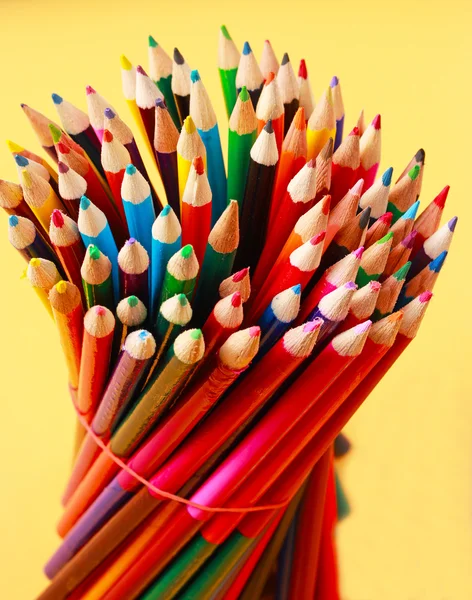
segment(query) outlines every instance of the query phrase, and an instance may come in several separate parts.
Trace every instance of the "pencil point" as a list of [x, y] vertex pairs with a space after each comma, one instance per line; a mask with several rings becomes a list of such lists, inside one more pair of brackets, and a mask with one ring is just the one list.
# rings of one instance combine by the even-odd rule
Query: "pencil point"
[[443, 209], [445, 205], [450, 188], [450, 187], [451, 186], [447, 185], [439, 193], [434, 200], [434, 203], [441, 209]]
[[288, 53], [284, 53], [281, 63], [281, 66], [283, 66], [290, 62], [290, 59]]
[[62, 142], [58, 142], [57, 145], [57, 149], [60, 154], [68, 154], [70, 153], [70, 149], [63, 143]]
[[241, 281], [246, 277], [249, 272], [249, 267], [247, 267], [235, 273], [232, 277], [233, 282], [237, 283]]
[[223, 24], [220, 28], [220, 30], [225, 38], [229, 40], [233, 40], [232, 39], [228, 31], [226, 26], [224, 25]]
[[146, 340], [150, 335], [150, 333], [149, 332], [145, 330], [141, 330], [138, 335], [141, 340]]
[[136, 68], [137, 73], [139, 73], [139, 74], [147, 77], [147, 74], [141, 65], [138, 65]]
[[130, 307], [136, 307], [139, 301], [137, 297], [133, 295], [127, 298], [127, 302]]
[[167, 205], [165, 205], [161, 211], [161, 212], [159, 216], [163, 217], [167, 216], [170, 212], [171, 211], [171, 207], [168, 203]]
[[408, 272], [411, 266], [411, 262], [409, 261], [408, 261], [394, 273], [393, 272], [393, 276], [397, 281], [401, 281], [405, 279]]
[[372, 207], [368, 206], [362, 212], [361, 216], [359, 220], [359, 227], [362, 229], [366, 228], [369, 222], [371, 213], [371, 208]]
[[54, 226], [59, 228], [63, 226], [64, 224], [64, 217], [61, 211], [57, 209], [54, 209], [51, 216], [52, 224], [53, 222]]
[[436, 273], [440, 272], [441, 269], [444, 263], [448, 253], [447, 251], [443, 251], [432, 261], [430, 262], [429, 267], [430, 270], [436, 272]]
[[330, 83], [330, 87], [332, 88], [336, 87], [339, 83], [339, 80], [337, 76], [333, 76]]
[[136, 172], [136, 167], [132, 164], [128, 164], [125, 170], [127, 175], [134, 175]]
[[166, 110], [167, 108], [167, 107], [163, 98], [157, 98], [155, 104], [156, 107], [162, 110]]
[[182, 248], [181, 251], [181, 256], [186, 259], [190, 257], [193, 253], [193, 246], [189, 244], [188, 244]]
[[420, 293], [419, 299], [421, 303], [424, 303], [429, 302], [433, 295], [432, 292], [428, 291], [426, 291], [421, 294]]
[[193, 161], [193, 166], [197, 174], [201, 176], [204, 172], [204, 162], [202, 157], [201, 156], [197, 156]]
[[87, 210], [91, 204], [91, 202], [86, 196], [82, 196], [80, 200], [80, 209], [83, 210]]
[[231, 297], [231, 305], [236, 308], [240, 306], [241, 306], [242, 300], [240, 292], [234, 292]]
[[61, 104], [63, 102], [63, 98], [59, 95], [55, 93], [52, 93], [52, 97], [51, 95], [54, 104], [57, 105]]
[[90, 244], [88, 248], [89, 255], [92, 260], [98, 260], [100, 257], [100, 251], [98, 247], [94, 245]]
[[201, 338], [202, 336], [202, 331], [199, 329], [195, 329], [190, 331], [190, 337], [195, 340], [197, 340]]
[[301, 293], [301, 284], [297, 284], [291, 287], [292, 291], [297, 295], [300, 295]]
[[370, 281], [369, 284], [370, 289], [376, 292], [380, 290], [381, 286], [380, 282], [373, 280], [374, 281]]
[[64, 163], [60, 161], [58, 161], [58, 172], [61, 174], [67, 173], [69, 171], [69, 167]]
[[29, 261], [29, 265], [34, 268], [39, 268], [41, 264], [41, 260], [38, 258], [33, 258]]
[[391, 212], [386, 212], [380, 216], [378, 220], [382, 222], [388, 226], [391, 224], [393, 217], [393, 213]]
[[366, 320], [353, 328], [356, 333], [360, 334], [364, 333], [369, 330], [372, 325], [372, 321], [370, 320]]
[[362, 192], [364, 184], [364, 179], [360, 178], [356, 183], [351, 189], [351, 194], [359, 196], [363, 193]]
[[372, 122], [372, 126], [377, 130], [380, 130], [381, 126], [381, 115], [379, 114], [377, 114], [374, 118]]
[[331, 200], [331, 195], [327, 194], [322, 198], [321, 203], [321, 208], [322, 212], [324, 215], [328, 215], [330, 210]]
[[249, 42], [246, 41], [244, 44], [242, 52], [245, 55], [249, 55], [252, 51]]
[[305, 59], [301, 59], [300, 62], [298, 73], [298, 76], [306, 80], [308, 76], [306, 64]]
[[242, 102], [246, 102], [248, 101], [250, 97], [246, 86], [242, 86], [241, 90], [239, 94], [239, 97]]
[[193, 120], [189, 114], [184, 121], [183, 126], [185, 130], [188, 134], [192, 134], [196, 131], [196, 127]]
[[457, 222], [458, 218], [459, 217], [455, 216], [448, 222], [448, 227], [451, 232], [454, 232]]
[[56, 291], [60, 294], [64, 294], [66, 292], [67, 288], [67, 284], [64, 280], [60, 280], [55, 286]]
[[200, 80], [200, 76], [198, 70], [194, 69], [193, 69], [190, 74], [190, 78], [193, 84], [199, 81]]
[[413, 247], [415, 239], [417, 235], [417, 231], [413, 229], [404, 239], [401, 243], [405, 248], [410, 249]]
[[99, 305], [94, 307], [96, 315], [100, 316], [104, 316], [106, 314], [106, 310], [105, 307]]
[[52, 136], [54, 143], [58, 143], [62, 136], [62, 134], [61, 130], [57, 128], [54, 124], [50, 123], [48, 126]]
[[303, 331], [306, 333], [309, 333], [319, 329], [323, 325], [324, 321], [324, 320], [318, 317], [314, 319], [305, 323], [303, 327]]
[[29, 165], [29, 161], [27, 158], [17, 154], [15, 156], [14, 154], [14, 159], [17, 165], [21, 167], [25, 167]]
[[393, 232], [390, 231], [383, 237], [379, 239], [376, 243], [377, 245], [383, 244], [389, 241], [393, 236]]
[[326, 235], [326, 231], [323, 231], [321, 232], [312, 238], [310, 240], [310, 244], [314, 246], [315, 246], [321, 243], [325, 239]]
[[393, 172], [393, 169], [394, 168], [390, 167], [383, 173], [382, 178], [382, 182], [385, 187], [386, 187], [390, 186]]
[[259, 326], [251, 326], [249, 329], [249, 336], [253, 338], [260, 336], [261, 330]]
[[104, 111], [104, 113], [107, 119], [111, 120], [112, 119], [116, 116], [114, 112], [111, 108], [106, 108]]
[[150, 35], [148, 37], [148, 43], [149, 47], [157, 47], [158, 45], [157, 41]]
[[419, 163], [424, 164], [425, 158], [425, 150], [422, 148], [420, 148], [415, 155], [415, 160]]
[[356, 125], [349, 134], [349, 136], [359, 136], [359, 129]]
[[91, 86], [86, 86], [86, 94], [89, 95], [96, 94], [96, 93], [95, 89]]
[[420, 167], [419, 165], [415, 165], [408, 173], [408, 175], [413, 182], [418, 176], [420, 172]]
[[271, 134], [274, 132], [271, 119], [269, 119], [265, 125], [263, 129], [269, 134]]
[[412, 204], [402, 216], [401, 218], [405, 220], [411, 219], [415, 219], [420, 203], [418, 199], [414, 204]]
[[132, 65], [131, 63], [123, 53], [120, 57], [120, 65], [123, 70], [125, 70], [129, 71], [132, 69]]
[[18, 224], [18, 217], [15, 215], [10, 215], [8, 219], [10, 227], [16, 227]]
[[25, 149], [14, 142], [10, 140], [6, 140], [6, 143], [8, 148], [11, 153], [18, 153], [23, 151]]
[[345, 290], [346, 289], [351, 290], [355, 290], [359, 287], [352, 281], [348, 282], [344, 285]]
[[360, 247], [354, 251], [353, 250], [353, 255], [359, 260], [360, 260], [362, 256], [364, 251], [364, 247], [362, 246]]
[[103, 141], [107, 143], [108, 143], [112, 142], [114, 138], [112, 134], [109, 130], [105, 129], [103, 132]]
[[174, 48], [173, 57], [173, 59], [177, 65], [182, 65], [185, 63], [185, 60], [178, 48]]

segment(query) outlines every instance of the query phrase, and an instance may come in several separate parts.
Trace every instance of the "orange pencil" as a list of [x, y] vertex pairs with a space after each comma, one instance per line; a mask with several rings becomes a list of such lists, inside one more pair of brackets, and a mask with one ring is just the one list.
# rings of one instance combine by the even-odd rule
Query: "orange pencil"
[[280, 156], [284, 135], [284, 106], [282, 96], [277, 79], [273, 73], [269, 73], [262, 89], [261, 95], [256, 107], [256, 116], [258, 120], [258, 124], [257, 135], [259, 135], [268, 121], [272, 120], [272, 127], [274, 131], [278, 151]]
[[25, 104], [21, 104], [21, 107], [40, 143], [45, 152], [55, 161], [57, 161], [57, 156], [54, 148], [54, 144], [49, 129], [49, 124], [52, 123], [59, 129], [59, 126], [42, 114]]

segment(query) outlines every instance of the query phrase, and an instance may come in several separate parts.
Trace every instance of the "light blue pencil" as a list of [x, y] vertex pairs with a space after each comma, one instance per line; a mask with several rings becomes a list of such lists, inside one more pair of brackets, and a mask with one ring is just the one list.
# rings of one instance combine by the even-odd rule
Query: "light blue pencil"
[[289, 326], [296, 318], [299, 312], [300, 304], [301, 285], [298, 284], [281, 292], [275, 296], [260, 318], [258, 324], [261, 329], [261, 337], [259, 351], [255, 360], [259, 360], [283, 335], [287, 330]]
[[78, 222], [78, 229], [86, 248], [91, 244], [96, 245], [102, 253], [106, 255], [112, 264], [112, 275], [115, 298], [119, 298], [118, 250], [112, 233], [105, 214], [85, 196], [82, 196], [80, 203]]
[[206, 149], [208, 177], [212, 193], [212, 226], [214, 225], [225, 209], [227, 204], [227, 183], [221, 143], [216, 116], [209, 97], [197, 70], [192, 70], [191, 75], [190, 114], [195, 124]]
[[166, 205], [162, 210], [154, 222], [152, 229], [151, 275], [150, 290], [150, 315], [153, 323], [157, 315], [161, 293], [162, 284], [168, 261], [181, 247], [181, 227], [178, 219], [170, 205]]
[[156, 217], [150, 187], [143, 175], [138, 171], [134, 165], [129, 164], [126, 168], [122, 183], [121, 192], [124, 210], [130, 234], [130, 236], [139, 241], [151, 258], [152, 238], [151, 229]]

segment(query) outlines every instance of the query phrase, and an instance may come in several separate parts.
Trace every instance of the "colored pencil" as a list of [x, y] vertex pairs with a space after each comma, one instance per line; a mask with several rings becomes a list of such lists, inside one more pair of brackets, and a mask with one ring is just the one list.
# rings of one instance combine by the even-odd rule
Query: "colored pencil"
[[205, 353], [206, 357], [211, 355], [222, 346], [229, 336], [233, 333], [241, 326], [243, 319], [243, 311], [241, 294], [236, 291], [217, 302], [202, 328], [205, 340]]
[[[365, 247], [368, 248], [376, 242], [386, 234], [390, 228], [391, 222], [392, 222], [393, 214], [389, 212], [387, 212], [378, 217], [371, 225], [367, 231], [365, 242]], [[372, 206], [371, 208], [371, 216], [372, 214]]]
[[203, 157], [206, 163], [206, 150], [192, 117], [188, 116], [184, 121], [177, 145], [177, 157], [179, 185], [179, 194], [181, 199], [184, 191], [191, 165], [193, 160], [198, 156]]
[[334, 141], [334, 150], [336, 151], [340, 146], [342, 142], [343, 135], [344, 119], [345, 115], [343, 102], [340, 84], [337, 76], [333, 76], [330, 85], [332, 92], [334, 111], [336, 123], [336, 133]]
[[55, 178], [51, 176], [49, 170], [41, 163], [28, 158], [18, 154], [14, 154], [13, 157], [15, 161], [17, 168], [18, 176], [21, 177], [21, 170], [25, 169], [28, 171], [32, 171], [47, 181], [51, 186], [56, 194], [58, 194], [57, 173]]
[[319, 343], [329, 337], [338, 327], [343, 320], [347, 317], [351, 301], [354, 293], [358, 287], [351, 281], [350, 281], [322, 297], [318, 304], [308, 317], [309, 321], [318, 318], [323, 319], [323, 324], [320, 330], [318, 342]]
[[[49, 129], [49, 123], [53, 123], [52, 121], [34, 109], [25, 104], [20, 104], [21, 107], [33, 130], [43, 150], [55, 161], [58, 159], [54, 148], [54, 144]], [[55, 127], [58, 127], [54, 122]]]
[[104, 129], [108, 130], [128, 151], [132, 163], [149, 184], [151, 189], [153, 200], [157, 206], [160, 206], [160, 201], [155, 191], [151, 186], [151, 182], [132, 131], [118, 115], [110, 108], [106, 108], [104, 112]]
[[116, 308], [116, 316], [118, 321], [115, 332], [115, 355], [121, 351], [126, 339], [130, 333], [138, 329], [142, 329], [148, 317], [148, 312], [146, 307], [140, 299], [133, 295], [125, 298], [119, 302]]
[[334, 141], [336, 130], [336, 123], [333, 102], [331, 87], [328, 88], [321, 97], [309, 119], [307, 125], [307, 160], [315, 159], [330, 137]]
[[48, 126], [50, 134], [52, 138], [56, 152], [57, 152], [56, 145], [60, 142], [62, 143], [79, 154], [85, 159], [92, 165], [91, 161], [87, 156], [82, 147], [78, 144], [67, 134], [57, 126], [54, 123], [50, 122]]
[[91, 244], [97, 246], [102, 253], [110, 260], [112, 267], [113, 289], [115, 298], [119, 299], [119, 275], [117, 259], [118, 259], [118, 250], [112, 233], [105, 214], [86, 197], [84, 195], [80, 202], [78, 222], [78, 228], [86, 248]]
[[38, 258], [32, 258], [29, 262], [26, 273], [27, 278], [32, 287], [47, 310], [52, 318], [53, 315], [49, 299], [49, 292], [52, 287], [62, 279], [54, 263], [46, 259]]
[[180, 209], [177, 164], [177, 145], [179, 137], [178, 131], [171, 117], [167, 108], [162, 100], [158, 99], [156, 102], [155, 117], [154, 150], [161, 177], [165, 191], [167, 200], [178, 217], [180, 214]]
[[304, 109], [299, 108], [283, 141], [279, 163], [276, 173], [276, 177], [271, 201], [268, 231], [270, 232], [278, 213], [289, 183], [306, 163], [307, 146], [306, 141], [306, 125]]
[[131, 161], [130, 154], [123, 144], [116, 139], [106, 128], [103, 132], [101, 158], [103, 168], [112, 193], [115, 206], [124, 224], [126, 223], [126, 216], [124, 211], [121, 193], [121, 188], [126, 167]]
[[422, 183], [424, 172], [425, 156], [425, 152], [423, 148], [420, 148], [414, 156], [410, 161], [407, 166], [401, 174], [397, 181], [403, 178], [410, 170], [416, 166], [420, 166], [420, 172], [418, 177], [417, 188], [417, 200], [421, 192]]
[[167, 264], [161, 290], [160, 304], [177, 293], [184, 293], [190, 301], [195, 287], [196, 280], [199, 270], [199, 265], [192, 246], [187, 245], [172, 255]]
[[196, 258], [199, 264], [202, 264], [209, 234], [211, 229], [213, 196], [209, 181], [206, 174], [202, 157], [197, 157], [193, 160], [182, 198], [181, 222], [182, 224], [182, 243], [184, 246], [189, 244], [193, 246]]
[[155, 325], [155, 335], [158, 346], [157, 352], [153, 362], [157, 365], [161, 357], [173, 343], [182, 330], [190, 321], [192, 317], [192, 309], [185, 295], [186, 294], [178, 294], [166, 300], [161, 306]]
[[140, 243], [147, 252], [150, 257], [152, 253], [152, 234], [151, 229], [156, 217], [150, 187], [147, 181], [134, 165], [130, 164], [126, 167], [121, 188], [121, 196], [127, 223], [130, 235]]
[[315, 201], [318, 201], [330, 191], [331, 181], [332, 162], [333, 150], [333, 142], [332, 138], [329, 138], [316, 158], [316, 192]]
[[301, 284], [302, 291], [310, 280], [320, 263], [325, 232], [318, 234], [293, 251], [287, 260], [280, 267], [277, 272], [272, 272], [268, 275], [267, 279], [269, 283], [260, 293], [251, 308], [251, 312], [250, 317], [256, 319], [260, 316], [274, 296], [284, 290], [294, 285]]
[[102, 306], [94, 306], [85, 314], [83, 327], [84, 331], [81, 354], [82, 358], [80, 366], [77, 399], [77, 409], [90, 423], [100, 402], [107, 381], [115, 324], [115, 319], [110, 310]]
[[0, 179], [0, 207], [9, 215], [14, 215], [29, 219], [35, 226], [38, 232], [43, 236], [44, 229], [34, 213], [24, 199], [22, 189], [20, 185], [15, 183]]
[[343, 141], [335, 151], [333, 155], [331, 181], [330, 193], [334, 201], [333, 206], [342, 199], [356, 181], [357, 173], [360, 163], [360, 139], [358, 127], [354, 127], [347, 138]]
[[450, 186], [445, 186], [437, 196], [432, 200], [421, 214], [415, 219], [414, 228], [417, 232], [417, 234], [413, 249], [413, 253], [416, 254], [423, 244], [425, 240], [431, 236], [438, 229], [443, 211], [447, 198], [449, 192]]
[[68, 213], [74, 220], [78, 219], [80, 200], [82, 196], [86, 195], [87, 189], [87, 183], [84, 178], [60, 161], [58, 163], [58, 171], [59, 177], [58, 181], [59, 187], [59, 193], [62, 201]]
[[89, 245], [87, 249], [81, 269], [82, 284], [86, 301], [86, 305], [88, 309], [96, 305], [102, 305], [114, 311], [116, 304], [113, 288], [112, 275], [112, 265], [107, 256], [103, 254], [97, 246], [93, 245]]
[[359, 199], [361, 196], [364, 182], [361, 178], [347, 193], [344, 197], [330, 212], [328, 221], [327, 234], [325, 241], [325, 248], [327, 248], [331, 242], [334, 236], [339, 230], [342, 227], [355, 217], [358, 207]]
[[79, 289], [73, 284], [62, 280], [52, 286], [49, 292], [49, 299], [54, 317], [58, 330], [60, 343], [63, 350], [68, 372], [69, 382], [74, 389], [78, 388], [81, 359], [82, 343], [84, 327], [84, 313]]
[[21, 174], [21, 186], [24, 199], [34, 214], [44, 230], [47, 234], [49, 230], [49, 222], [53, 209], [64, 210], [64, 206], [49, 184], [41, 177], [33, 172], [22, 169]]
[[297, 284], [273, 296], [269, 305], [265, 310], [258, 321], [258, 325], [261, 330], [261, 344], [258, 359], [262, 358], [275, 343], [282, 337], [289, 327], [292, 322], [297, 318], [300, 306], [301, 285]]
[[[142, 330], [131, 333], [126, 339], [122, 351], [98, 406], [91, 425], [93, 432], [105, 442], [109, 440], [114, 422], [121, 409], [125, 410], [129, 403], [145, 372], [146, 367], [156, 348], [154, 339], [149, 332]], [[100, 455], [101, 450], [91, 435], [87, 434], [77, 456], [63, 498], [64, 505], [68, 502], [96, 459]], [[52, 576], [55, 569], [52, 562], [45, 569], [47, 576]]]
[[408, 236], [391, 249], [387, 262], [382, 274], [381, 279], [382, 280], [391, 275], [409, 260], [411, 255], [414, 242], [416, 236], [416, 232], [414, 229]]
[[311, 206], [315, 199], [316, 195], [317, 172], [315, 168], [315, 161], [309, 161], [295, 176], [289, 183], [271, 228], [270, 232], [264, 245], [252, 280], [252, 285], [255, 295], [264, 283], [268, 274], [273, 266], [298, 220]]
[[222, 25], [219, 31], [218, 54], [218, 67], [221, 85], [228, 119], [230, 117], [234, 109], [237, 100], [236, 83], [236, 77], [240, 58], [240, 54], [225, 25]]
[[334, 456], [336, 459], [341, 458], [350, 452], [352, 445], [350, 441], [345, 434], [342, 432], [336, 436], [334, 444]]
[[252, 101], [253, 106], [256, 107], [260, 96], [264, 80], [263, 76], [248, 42], [246, 41], [244, 44], [241, 55], [236, 76], [236, 86], [238, 95], [244, 85], [247, 89]]
[[259, 100], [256, 107], [256, 115], [258, 123], [257, 133], [259, 135], [268, 121], [271, 120], [277, 145], [277, 149], [280, 155], [284, 138], [284, 123], [285, 117], [283, 100], [278, 80], [273, 73], [268, 75], [263, 86]]
[[206, 149], [208, 174], [209, 181], [212, 192], [212, 225], [214, 225], [226, 207], [227, 197], [227, 186], [225, 169], [220, 138], [216, 116], [208, 94], [197, 70], [192, 70], [191, 76], [190, 114]]
[[410, 170], [407, 175], [394, 185], [389, 194], [387, 210], [393, 213], [393, 224], [413, 205], [416, 200], [417, 194], [417, 179], [420, 172], [420, 167], [417, 165]]
[[146, 130], [138, 107], [136, 101], [136, 69], [125, 55], [121, 55], [120, 60], [122, 87], [122, 91], [129, 109], [133, 117], [135, 124], [140, 132], [147, 148], [151, 155], [153, 151], [151, 141], [147, 138]]
[[30, 259], [36, 257], [46, 259], [60, 265], [54, 252], [50, 245], [39, 235], [33, 222], [26, 218], [14, 215], [10, 215], [8, 219], [8, 238], [10, 243], [29, 264]]
[[363, 254], [358, 274], [355, 282], [361, 287], [365, 285], [370, 281], [379, 279], [385, 268], [392, 243], [393, 235], [390, 231], [388, 234], [379, 240], [367, 250]]
[[301, 59], [298, 72], [299, 92], [299, 104], [304, 110], [306, 119], [309, 120], [315, 108], [315, 101], [310, 83], [305, 59]]
[[223, 280], [219, 286], [219, 294], [220, 298], [224, 298], [236, 292], [240, 293], [242, 302], [244, 303], [249, 299], [251, 292], [251, 285], [250, 281], [249, 268], [244, 268]]
[[191, 70], [180, 51], [176, 48], [174, 48], [173, 58], [172, 81], [172, 88], [180, 120], [182, 124], [189, 115], [190, 113], [190, 89], [191, 85], [190, 80], [190, 74]]
[[197, 322], [204, 322], [218, 299], [220, 285], [231, 273], [239, 241], [239, 228], [238, 203], [232, 199], [211, 231], [207, 242], [202, 264], [201, 273], [198, 283], [195, 302]]
[[284, 108], [285, 117], [284, 118], [284, 136], [285, 136], [299, 107], [299, 94], [300, 92], [298, 82], [290, 60], [289, 56], [286, 52], [282, 59], [279, 71], [278, 70], [277, 79]]
[[424, 292], [433, 290], [440, 272], [443, 266], [448, 253], [447, 251], [443, 251], [421, 271], [406, 284], [402, 291], [396, 307], [398, 308], [402, 308]]
[[308, 316], [316, 307], [324, 296], [349, 282], [354, 280], [357, 274], [364, 249], [361, 247], [342, 258], [326, 270], [313, 288], [303, 301], [298, 320], [300, 322], [306, 321]]
[[360, 135], [362, 136], [366, 129], [364, 111], [364, 109], [361, 109], [357, 122], [357, 126], [359, 130]]
[[243, 86], [239, 94], [229, 120], [228, 145], [228, 184], [227, 188], [228, 200], [237, 200], [240, 208], [241, 212], [250, 160], [250, 151], [256, 139], [257, 129], [257, 118], [249, 95], [245, 86]]
[[261, 132], [250, 152], [250, 161], [240, 223], [240, 243], [236, 257], [235, 264], [237, 269], [248, 266], [254, 269], [263, 246], [266, 232], [270, 202], [278, 159], [278, 154], [274, 132], [270, 120]]
[[422, 247], [413, 258], [412, 265], [408, 274], [407, 280], [411, 279], [415, 276], [430, 262], [439, 256], [444, 251], [450, 250], [449, 249], [457, 223], [457, 217], [454, 217], [429, 237], [424, 243]]
[[85, 255], [85, 248], [79, 233], [77, 225], [74, 220], [60, 211], [55, 209], [51, 216], [49, 231], [50, 240], [56, 254], [69, 281], [81, 289], [82, 281], [80, 271]]
[[158, 304], [161, 294], [162, 285], [164, 278], [168, 261], [181, 247], [181, 227], [177, 217], [170, 205], [166, 205], [159, 214], [152, 227], [151, 273], [150, 284], [150, 313], [151, 319], [154, 319], [158, 309]]
[[105, 108], [111, 108], [115, 112], [116, 112], [112, 105], [104, 98], [91, 86], [86, 86], [86, 94], [87, 110], [91, 125], [101, 145], [103, 143], [104, 123], [105, 116], [104, 115]]
[[165, 103], [176, 126], [180, 128], [181, 124], [172, 88], [172, 73], [173, 65], [172, 60], [162, 47], [152, 36], [148, 36], [148, 56], [150, 77], [158, 87], [164, 98]]
[[143, 301], [145, 305], [148, 305], [149, 295], [149, 290], [148, 281], [149, 277], [148, 272], [150, 261], [149, 256], [144, 247], [134, 238], [130, 238], [123, 246], [118, 254], [118, 263], [120, 282], [121, 297], [124, 298], [131, 295], [135, 295]]
[[384, 318], [393, 312], [405, 281], [406, 276], [411, 265], [411, 262], [406, 262], [400, 269], [387, 278], [385, 280], [382, 284], [377, 301], [375, 310], [372, 316], [374, 322]]
[[259, 66], [264, 79], [266, 81], [270, 73], [273, 73], [277, 76], [280, 66], [275, 53], [269, 40], [265, 40], [263, 46], [259, 63]]
[[164, 97], [158, 87], [146, 73], [139, 64], [136, 68], [136, 103], [139, 110], [146, 134], [152, 149], [155, 127], [155, 107], [157, 99], [163, 99]]
[[349, 307], [348, 315], [344, 321], [337, 330], [338, 333], [346, 330], [370, 318], [375, 309], [378, 297], [382, 286], [378, 281], [371, 281], [366, 285], [356, 290], [353, 295]]
[[379, 166], [381, 153], [381, 119], [380, 115], [376, 115], [371, 123], [367, 127], [361, 137], [360, 142], [360, 164], [358, 173], [358, 177], [363, 178], [365, 183], [364, 189], [367, 190], [373, 185]]
[[413, 229], [414, 223], [419, 206], [419, 201], [415, 201], [407, 210], [396, 222], [391, 228], [390, 230], [393, 234], [392, 246], [394, 246], [407, 236]]
[[103, 174], [101, 166], [100, 155], [101, 143], [90, 122], [89, 116], [84, 112], [57, 94], [53, 93], [52, 98], [55, 107], [65, 132], [78, 144], [81, 146], [97, 170]]
[[10, 152], [14, 155], [19, 155], [24, 157], [30, 160], [40, 164], [47, 169], [51, 177], [57, 182], [57, 173], [53, 167], [43, 158], [35, 153], [14, 142], [10, 140], [6, 140], [7, 145]]

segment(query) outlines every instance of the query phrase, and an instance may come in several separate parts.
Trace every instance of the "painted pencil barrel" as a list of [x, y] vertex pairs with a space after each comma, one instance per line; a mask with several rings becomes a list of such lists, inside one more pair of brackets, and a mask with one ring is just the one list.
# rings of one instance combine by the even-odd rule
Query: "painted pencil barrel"
[[208, 177], [212, 193], [212, 226], [214, 225], [226, 207], [227, 201], [227, 185], [224, 162], [222, 151], [218, 125], [216, 125], [207, 131], [197, 130], [206, 148], [208, 169]]
[[237, 97], [236, 84], [236, 80], [237, 68], [231, 69], [223, 69], [219, 68], [219, 74], [228, 118], [230, 117], [236, 103]]
[[172, 74], [167, 77], [163, 77], [158, 80], [156, 84], [163, 95], [168, 109], [171, 116], [176, 126], [180, 132], [181, 127], [181, 123], [177, 107], [172, 89]]
[[233, 199], [238, 201], [240, 214], [241, 214], [250, 160], [250, 151], [256, 138], [256, 132], [240, 135], [230, 129], [228, 141], [228, 186], [227, 190], [228, 196], [228, 201]]

